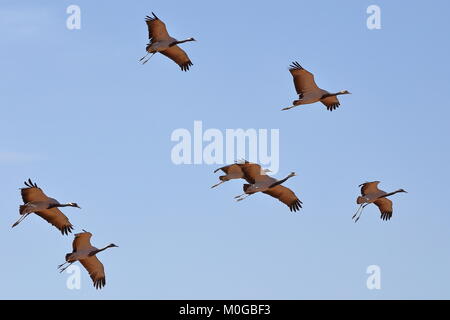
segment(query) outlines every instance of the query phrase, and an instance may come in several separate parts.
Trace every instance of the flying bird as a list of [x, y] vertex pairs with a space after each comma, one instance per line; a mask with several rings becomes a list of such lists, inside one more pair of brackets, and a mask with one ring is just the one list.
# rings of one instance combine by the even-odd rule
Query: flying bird
[[68, 219], [58, 208], [61, 207], [73, 207], [80, 208], [77, 203], [71, 203], [61, 204], [55, 199], [49, 197], [34, 183], [29, 179], [24, 182], [27, 188], [21, 188], [21, 193], [24, 204], [19, 207], [20, 219], [11, 226], [14, 227], [24, 220], [29, 214], [34, 213], [36, 214], [60, 230], [63, 235], [67, 235], [73, 230], [73, 226]]
[[[152, 12], [153, 17], [147, 16], [145, 20], [148, 27], [149, 38], [149, 42], [146, 47], [147, 54], [139, 60], [144, 64], [156, 53], [159, 52], [175, 62], [179, 65], [182, 71], [187, 71], [193, 65], [186, 52], [179, 47], [178, 44], [191, 41], [196, 41], [193, 37], [182, 40], [178, 40], [170, 36], [164, 23]], [[149, 54], [152, 54], [148, 59], [144, 60]]]
[[379, 208], [381, 215], [381, 220], [390, 220], [392, 216], [393, 210], [392, 201], [386, 198], [397, 193], [407, 193], [404, 189], [399, 189], [393, 192], [387, 193], [385, 191], [378, 189], [378, 185], [381, 181], [374, 181], [372, 182], [367, 182], [359, 185], [361, 188], [361, 195], [363, 196], [358, 196], [356, 202], [360, 205], [357, 211], [352, 218], [357, 222], [361, 215], [363, 210], [368, 204], [373, 203]]
[[[227, 181], [235, 179], [239, 179], [244, 178], [244, 174], [241, 168], [242, 165], [249, 163], [246, 159], [242, 162], [237, 162], [233, 164], [222, 167], [215, 170], [214, 173], [218, 172], [219, 170], [223, 171], [226, 175], [219, 176], [220, 182], [212, 186], [211, 188], [217, 187], [219, 185]], [[268, 169], [264, 169], [264, 172], [270, 172], [270, 170]]]
[[302, 202], [297, 197], [294, 192], [290, 189], [281, 185], [290, 178], [296, 175], [293, 171], [285, 179], [278, 180], [267, 175], [265, 171], [261, 169], [260, 165], [253, 163], [248, 163], [241, 166], [241, 168], [244, 174], [244, 178], [248, 183], [243, 185], [244, 194], [236, 196], [237, 201], [241, 201], [249, 196], [258, 192], [262, 192], [275, 198], [287, 205], [292, 213], [302, 208]]
[[314, 75], [305, 69], [297, 62], [293, 62], [290, 66], [289, 70], [293, 77], [294, 84], [297, 92], [299, 96], [299, 100], [294, 100], [292, 106], [281, 109], [283, 110], [287, 110], [300, 105], [311, 104], [320, 101], [326, 106], [327, 110], [332, 111], [339, 107], [340, 103], [337, 97], [338, 95], [351, 94], [346, 90], [340, 91], [335, 93], [331, 93], [318, 87], [315, 82]]
[[[58, 266], [58, 269], [62, 272], [72, 264], [78, 260], [88, 272], [93, 282], [93, 284], [96, 289], [100, 289], [105, 286], [106, 280], [104, 266], [96, 256], [98, 253], [110, 248], [119, 246], [112, 243], [103, 248], [99, 249], [91, 245], [90, 240], [93, 234], [84, 230], [82, 231], [84, 232], [75, 234], [75, 238], [72, 245], [73, 249], [72, 253], [67, 253], [65, 257], [66, 262]], [[67, 266], [62, 267], [67, 264]]]

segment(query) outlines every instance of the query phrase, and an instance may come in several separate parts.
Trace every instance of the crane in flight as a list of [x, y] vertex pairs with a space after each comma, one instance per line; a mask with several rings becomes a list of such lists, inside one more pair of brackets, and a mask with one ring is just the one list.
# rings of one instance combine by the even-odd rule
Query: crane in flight
[[[147, 54], [139, 60], [143, 64], [147, 63], [152, 56], [158, 52], [166, 56], [179, 65], [182, 71], [187, 71], [193, 64], [185, 51], [178, 46], [180, 44], [191, 41], [197, 41], [192, 37], [182, 40], [178, 40], [170, 36], [163, 21], [162, 21], [152, 12], [153, 17], [147, 16], [146, 19], [146, 23], [148, 28], [149, 42], [146, 47]], [[145, 60], [149, 53], [151, 56]]]
[[378, 189], [378, 185], [381, 181], [374, 181], [372, 182], [366, 182], [358, 186], [361, 187], [361, 196], [358, 196], [356, 201], [359, 205], [357, 212], [353, 215], [352, 219], [356, 222], [360, 219], [363, 210], [368, 204], [373, 203], [377, 206], [381, 214], [381, 220], [390, 220], [392, 216], [393, 210], [393, 205], [391, 200], [386, 198], [397, 193], [408, 193], [403, 189], [399, 189], [393, 192], [388, 193], [382, 190]]
[[302, 203], [292, 190], [282, 185], [285, 182], [292, 177], [297, 175], [293, 171], [286, 177], [284, 179], [278, 180], [272, 177], [268, 176], [264, 170], [262, 170], [260, 164], [251, 163], [247, 163], [240, 166], [244, 174], [244, 178], [248, 183], [243, 185], [243, 189], [244, 193], [235, 197], [236, 201], [241, 201], [253, 194], [260, 192], [267, 194], [277, 199], [287, 205], [291, 212], [295, 212], [301, 208], [302, 208]]
[[[75, 237], [72, 244], [73, 250], [71, 253], [67, 253], [65, 257], [66, 262], [65, 262], [57, 267], [62, 272], [72, 264], [78, 260], [88, 272], [93, 282], [93, 284], [96, 289], [100, 289], [106, 285], [106, 278], [103, 264], [100, 261], [96, 256], [98, 253], [110, 248], [119, 246], [112, 243], [100, 249], [99, 249], [91, 245], [90, 238], [92, 237], [92, 233], [82, 230], [84, 232], [75, 234]], [[67, 266], [63, 266], [67, 264]]]
[[44, 219], [49, 223], [56, 227], [64, 236], [73, 231], [73, 226], [69, 221], [69, 219], [58, 209], [62, 207], [73, 207], [80, 208], [77, 203], [70, 202], [63, 204], [53, 198], [48, 197], [37, 184], [28, 179], [29, 180], [24, 182], [26, 187], [21, 189], [21, 194], [24, 204], [19, 206], [20, 219], [12, 225], [13, 228], [23, 221], [29, 214], [34, 213]]
[[318, 87], [314, 79], [314, 75], [302, 67], [299, 63], [295, 61], [291, 65], [289, 69], [290, 72], [293, 77], [294, 84], [298, 95], [299, 95], [299, 99], [293, 101], [293, 105], [289, 107], [284, 108], [281, 110], [288, 110], [295, 107], [300, 105], [311, 104], [319, 101], [326, 106], [327, 110], [332, 111], [339, 107], [340, 103], [337, 97], [339, 95], [351, 94], [348, 90], [343, 90], [335, 93], [331, 93]]

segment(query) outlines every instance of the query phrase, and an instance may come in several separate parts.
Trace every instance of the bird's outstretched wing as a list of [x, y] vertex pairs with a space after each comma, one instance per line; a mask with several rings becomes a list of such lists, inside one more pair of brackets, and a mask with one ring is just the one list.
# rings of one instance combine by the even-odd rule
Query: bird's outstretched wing
[[327, 97], [320, 100], [325, 106], [326, 106], [327, 110], [332, 111], [336, 109], [340, 106], [340, 103], [337, 97], [335, 96], [329, 96]]
[[93, 284], [96, 289], [100, 289], [105, 286], [106, 282], [106, 279], [103, 265], [95, 255], [84, 259], [79, 260], [80, 262], [88, 272], [93, 282]]
[[301, 208], [303, 207], [301, 205], [302, 203], [297, 197], [294, 192], [290, 189], [281, 185], [278, 185], [265, 191], [263, 193], [267, 194], [277, 199], [282, 202], [288, 206], [291, 212], [295, 212]]
[[36, 214], [60, 230], [63, 235], [67, 235], [72, 232], [73, 228], [73, 226], [70, 222], [68, 218], [57, 208], [53, 208], [49, 209], [37, 211], [34, 213]]
[[31, 179], [27, 179], [29, 180], [24, 182], [26, 186], [25, 188], [21, 188], [21, 194], [23, 201], [25, 204], [32, 201], [44, 201], [48, 200], [48, 198], [42, 190], [36, 184], [31, 181]]
[[236, 163], [235, 164], [231, 164], [214, 170], [214, 173], [218, 172], [220, 170], [227, 174], [232, 173], [242, 173], [241, 165]]
[[381, 213], [381, 219], [384, 220], [390, 220], [392, 216], [393, 210], [392, 201], [386, 198], [380, 198], [375, 201], [374, 202], [375, 205], [377, 205]]
[[301, 99], [303, 95], [304, 95], [311, 91], [320, 90], [316, 84], [314, 79], [314, 75], [303, 68], [299, 63], [295, 61], [290, 66], [289, 70], [293, 77], [294, 84], [297, 92]]
[[162, 54], [166, 56], [172, 60], [179, 65], [182, 71], [186, 71], [190, 69], [188, 68], [193, 65], [193, 64], [184, 50], [182, 49], [177, 45], [173, 45], [167, 49], [160, 52]]
[[148, 30], [150, 42], [155, 42], [163, 40], [167, 40], [170, 37], [167, 31], [165, 24], [152, 12], [153, 17], [148, 16], [147, 15], [145, 20], [148, 28]]
[[245, 164], [240, 164], [240, 167], [244, 175], [244, 179], [250, 184], [254, 184], [258, 182], [267, 181], [270, 179], [274, 184], [277, 180], [269, 176], [264, 172], [259, 164], [253, 163], [243, 163]]
[[85, 249], [90, 249], [92, 246], [90, 242], [90, 237], [91, 239], [92, 235], [90, 232], [81, 232], [83, 233], [79, 233], [75, 234], [75, 237], [72, 244], [73, 250], [73, 252], [78, 251], [87, 250]]
[[380, 191], [377, 186], [381, 182], [379, 181], [375, 181], [371, 182], [367, 182], [359, 185], [360, 188], [361, 186], [361, 194], [364, 196], [369, 194], [376, 193], [380, 192]]
[[216, 169], [215, 168], [214, 173], [216, 173], [220, 170], [224, 172], [224, 173], [228, 173], [228, 171], [231, 170], [232, 165], [233, 166], [235, 166], [235, 164], [231, 164], [231, 165], [224, 166]]

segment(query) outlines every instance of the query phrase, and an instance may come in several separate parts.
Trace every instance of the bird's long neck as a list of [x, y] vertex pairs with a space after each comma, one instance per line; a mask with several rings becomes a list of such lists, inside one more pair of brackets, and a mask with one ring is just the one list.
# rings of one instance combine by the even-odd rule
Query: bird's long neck
[[191, 38], [189, 38], [187, 39], [174, 41], [172, 44], [173, 45], [175, 45], [191, 41], [193, 41], [193, 39]]
[[401, 190], [398, 190], [388, 193], [385, 194], [380, 197], [381, 198], [388, 197], [397, 193], [402, 192]]
[[50, 204], [48, 208], [50, 209], [53, 208], [60, 207], [64, 207], [73, 206], [73, 205], [69, 203], [65, 204], [55, 203], [54, 204]]
[[326, 93], [321, 96], [321, 99], [326, 99], [324, 98], [336, 96], [340, 94], [343, 94], [339, 92], [337, 93]]
[[103, 251], [111, 247], [109, 244], [108, 246], [106, 246], [103, 248], [95, 250], [90, 253], [91, 256]]
[[291, 175], [289, 175], [283, 179], [279, 180], [272, 184], [269, 188], [276, 187], [274, 186], [280, 185], [286, 181], [294, 175], [289, 174]]

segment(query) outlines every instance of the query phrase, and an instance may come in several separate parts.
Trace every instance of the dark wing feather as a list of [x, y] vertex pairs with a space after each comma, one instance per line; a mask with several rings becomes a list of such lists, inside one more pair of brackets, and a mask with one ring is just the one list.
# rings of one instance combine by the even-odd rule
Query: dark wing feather
[[52, 209], [48, 209], [34, 212], [49, 223], [56, 227], [56, 228], [60, 230], [63, 235], [67, 235], [72, 232], [74, 226], [70, 223], [68, 218], [57, 208], [50, 208]]
[[289, 71], [290, 71], [293, 77], [294, 84], [297, 92], [300, 96], [301, 99], [304, 94], [312, 91], [319, 90], [318, 86], [316, 84], [314, 79], [314, 75], [306, 70], [297, 62], [293, 62], [290, 67]]
[[26, 188], [21, 188], [21, 194], [23, 201], [25, 204], [29, 202], [36, 201], [46, 201], [49, 199], [48, 198], [42, 190], [34, 183], [29, 179], [29, 180], [25, 182]]
[[93, 284], [96, 289], [100, 289], [105, 286], [106, 282], [106, 279], [103, 265], [95, 255], [78, 261], [80, 261], [80, 262], [88, 272], [93, 282]]
[[372, 181], [374, 182], [367, 182], [359, 185], [360, 188], [361, 186], [361, 195], [365, 196], [369, 194], [376, 193], [380, 192], [380, 191], [377, 186], [381, 182], [377, 181]]
[[332, 111], [336, 109], [340, 106], [340, 103], [337, 97], [338, 96], [329, 96], [319, 100], [326, 106], [327, 110]]
[[301, 208], [303, 207], [301, 205], [302, 203], [297, 197], [293, 191], [288, 188], [281, 185], [278, 185], [265, 191], [263, 193], [267, 194], [277, 199], [282, 202], [288, 206], [291, 212], [295, 212]]
[[165, 24], [152, 12], [153, 17], [148, 16], [147, 15], [145, 20], [148, 28], [148, 30], [150, 42], [155, 42], [168, 39], [170, 37], [167, 31]]
[[393, 210], [392, 201], [386, 198], [380, 198], [375, 201], [374, 202], [375, 205], [377, 205], [381, 213], [381, 219], [384, 220], [390, 220], [392, 216]]
[[172, 60], [179, 65], [182, 71], [186, 71], [190, 69], [188, 68], [193, 65], [193, 64], [189, 58], [185, 51], [178, 46], [174, 45], [165, 50], [160, 52], [162, 54], [166, 56]]

